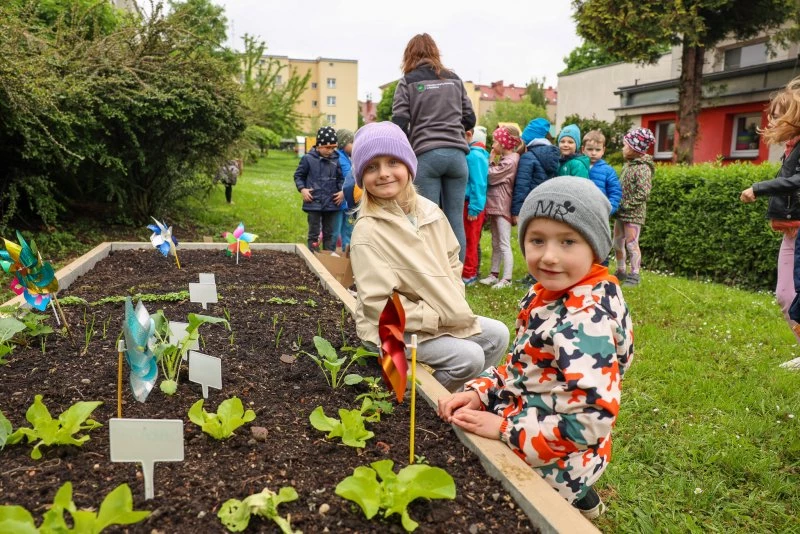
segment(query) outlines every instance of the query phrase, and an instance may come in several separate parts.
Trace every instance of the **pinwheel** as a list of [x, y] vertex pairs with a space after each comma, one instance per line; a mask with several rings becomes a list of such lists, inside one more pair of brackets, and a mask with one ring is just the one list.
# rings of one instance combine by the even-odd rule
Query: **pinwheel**
[[172, 227], [165, 224], [152, 217], [155, 223], [146, 227], [153, 232], [149, 239], [154, 247], [166, 257], [171, 253], [174, 255], [178, 269], [181, 268], [177, 253], [178, 240], [172, 235]]
[[140, 402], [144, 402], [154, 386], [158, 372], [156, 357], [150, 347], [150, 341], [155, 332], [155, 324], [143, 304], [139, 301], [134, 311], [131, 298], [126, 296], [125, 307], [125, 320], [123, 326], [123, 331], [125, 339], [125, 356], [130, 368], [130, 383], [135, 399]]
[[251, 255], [251, 251], [249, 245], [252, 242], [258, 237], [256, 234], [249, 233], [244, 231], [244, 226], [241, 221], [233, 232], [223, 232], [222, 237], [226, 239], [229, 244], [226, 250], [227, 256], [232, 256], [235, 251], [236, 255], [236, 263], [239, 264], [239, 253], [249, 258]]
[[402, 402], [406, 387], [408, 366], [405, 354], [405, 343], [404, 339], [405, 317], [404, 310], [396, 291], [388, 300], [379, 318], [378, 331], [381, 344], [379, 361], [382, 369], [382, 377], [388, 388], [396, 394], [398, 402]]

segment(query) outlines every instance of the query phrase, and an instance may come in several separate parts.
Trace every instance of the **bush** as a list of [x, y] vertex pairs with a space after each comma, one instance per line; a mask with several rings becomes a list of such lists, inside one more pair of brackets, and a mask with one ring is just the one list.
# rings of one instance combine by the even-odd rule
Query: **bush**
[[776, 164], [755, 165], [744, 163], [722, 166], [717, 164], [677, 165], [658, 165], [653, 180], [653, 188], [647, 206], [647, 217], [640, 243], [644, 264], [648, 269], [667, 270], [681, 275], [758, 289], [773, 289], [776, 281], [776, 259], [782, 235], [773, 231], [765, 218], [767, 199], [760, 199], [754, 204], [744, 204], [739, 200], [740, 192], [756, 182], [772, 179], [779, 169]]

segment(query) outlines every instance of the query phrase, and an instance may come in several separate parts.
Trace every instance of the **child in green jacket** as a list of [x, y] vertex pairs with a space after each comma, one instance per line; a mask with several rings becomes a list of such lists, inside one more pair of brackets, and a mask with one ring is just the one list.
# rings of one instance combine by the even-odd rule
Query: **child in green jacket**
[[564, 127], [558, 135], [558, 147], [561, 153], [560, 164], [558, 172], [558, 176], [576, 176], [585, 178], [589, 178], [589, 172], [591, 165], [588, 157], [580, 152], [581, 142], [581, 133], [579, 127], [573, 123]]

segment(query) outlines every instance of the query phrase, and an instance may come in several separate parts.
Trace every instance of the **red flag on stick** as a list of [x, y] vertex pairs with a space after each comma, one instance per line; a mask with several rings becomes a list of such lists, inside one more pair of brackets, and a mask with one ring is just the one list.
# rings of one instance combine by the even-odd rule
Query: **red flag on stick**
[[405, 326], [405, 313], [396, 291], [388, 300], [379, 318], [379, 336], [381, 343], [381, 354], [380, 359], [383, 380], [389, 388], [395, 392], [398, 402], [402, 402], [406, 388], [408, 365], [405, 354], [404, 330]]

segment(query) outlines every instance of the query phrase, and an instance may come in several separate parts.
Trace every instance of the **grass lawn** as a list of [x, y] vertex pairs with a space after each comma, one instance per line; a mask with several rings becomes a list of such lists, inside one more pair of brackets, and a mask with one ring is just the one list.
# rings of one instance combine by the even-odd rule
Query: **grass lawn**
[[[595, 524], [605, 532], [800, 532], [800, 373], [780, 369], [777, 364], [800, 355], [800, 348], [783, 321], [773, 296], [646, 271], [641, 286], [624, 290], [633, 316], [635, 333], [635, 360], [624, 381], [621, 411], [615, 432], [613, 461], [597, 486], [610, 508]], [[292, 177], [297, 161], [294, 155], [272, 152], [268, 158], [248, 167], [233, 190], [233, 205], [227, 205], [220, 186], [207, 199], [186, 201], [183, 212], [175, 215], [175, 235], [181, 240], [181, 222], [191, 222], [197, 235], [217, 235], [243, 221], [247, 230], [259, 234], [258, 242], [305, 242], [306, 221]], [[525, 292], [521, 286], [498, 290], [479, 286], [467, 288], [467, 298], [477, 314], [498, 318], [513, 328], [517, 301]], [[487, 231], [482, 238], [483, 256], [482, 274], [486, 275], [491, 247]], [[515, 279], [525, 274], [525, 265], [515, 244]], [[142, 229], [140, 240], [150, 235]]]

